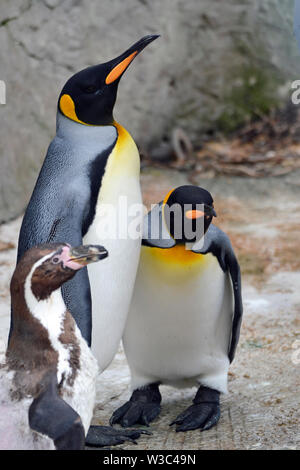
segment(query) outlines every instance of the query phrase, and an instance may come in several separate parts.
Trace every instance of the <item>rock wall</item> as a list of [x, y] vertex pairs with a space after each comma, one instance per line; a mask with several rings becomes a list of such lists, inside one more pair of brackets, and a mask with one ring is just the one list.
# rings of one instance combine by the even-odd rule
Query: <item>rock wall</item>
[[148, 150], [169, 137], [173, 128], [179, 126], [195, 141], [203, 133], [217, 129], [230, 131], [253, 115], [261, 115], [287, 97], [289, 82], [300, 77], [300, 58], [292, 30], [293, 0], [100, 0], [0, 0], [0, 79], [7, 83], [7, 104], [0, 107], [0, 221], [7, 220], [22, 212], [27, 203], [49, 142], [55, 131], [56, 101], [61, 88], [70, 75], [84, 67], [113, 58], [145, 34], [160, 33], [161, 37], [147, 48], [135, 61], [121, 81], [115, 113], [117, 120], [127, 127], [141, 147]]

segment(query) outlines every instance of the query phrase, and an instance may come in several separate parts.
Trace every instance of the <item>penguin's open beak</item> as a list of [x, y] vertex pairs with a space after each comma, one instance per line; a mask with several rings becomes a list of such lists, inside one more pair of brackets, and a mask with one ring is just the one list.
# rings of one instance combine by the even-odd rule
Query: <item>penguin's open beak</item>
[[159, 37], [159, 35], [147, 35], [142, 38], [122, 54], [115, 59], [109, 62], [110, 67], [111, 65], [111, 69], [106, 77], [105, 82], [108, 85], [114, 82], [121, 77], [121, 76], [125, 71], [133, 60], [146, 46]]

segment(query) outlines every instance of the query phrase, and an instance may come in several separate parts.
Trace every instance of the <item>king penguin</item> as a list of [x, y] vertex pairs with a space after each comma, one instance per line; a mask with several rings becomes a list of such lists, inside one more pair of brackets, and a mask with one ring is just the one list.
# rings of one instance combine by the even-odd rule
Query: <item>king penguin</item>
[[110, 424], [120, 423], [123, 427], [139, 423], [147, 425], [160, 413], [161, 395], [159, 389], [160, 383], [178, 387], [198, 387], [197, 392], [191, 406], [180, 414], [171, 424], [177, 424], [176, 431], [184, 431], [196, 429], [206, 430], [215, 425], [220, 417], [220, 393], [226, 393], [228, 369], [233, 359], [238, 341], [242, 315], [241, 278], [239, 265], [228, 236], [211, 222], [216, 215], [211, 194], [203, 188], [190, 185], [184, 185], [171, 190], [161, 202], [155, 205], [145, 217], [141, 257], [132, 302], [123, 337], [124, 348], [131, 372], [131, 385], [133, 392], [130, 400], [114, 412]]
[[[139, 177], [140, 161], [138, 149], [130, 134], [114, 120], [113, 111], [120, 79], [134, 58], [149, 44], [159, 36], [150, 35], [144, 37], [115, 59], [99, 65], [89, 67], [75, 74], [65, 83], [58, 100], [56, 134], [50, 145], [22, 222], [18, 247], [18, 259], [30, 248], [41, 243], [64, 241], [76, 246], [82, 243], [106, 245], [110, 255], [100, 270], [97, 266], [89, 266], [62, 287], [63, 297], [86, 341], [92, 347], [101, 372], [107, 367], [116, 353], [124, 329], [138, 264], [141, 241], [141, 233], [134, 237], [124, 236], [124, 227], [121, 227], [122, 237], [117, 233], [109, 234], [106, 227], [112, 227], [116, 218], [126, 225], [131, 220], [129, 212], [133, 205], [142, 205]], [[123, 196], [130, 210], [124, 216], [119, 202]], [[142, 222], [143, 212], [137, 210], [136, 223]], [[93, 308], [93, 320], [91, 313], [91, 301]]]
[[[0, 450], [79, 450], [84, 448], [85, 436], [90, 428], [96, 394], [97, 362], [71, 315], [68, 311], [62, 297], [60, 286], [78, 274], [87, 265], [104, 259], [109, 255], [104, 247], [92, 245], [73, 247], [67, 244], [51, 243], [33, 247], [24, 254], [18, 263], [11, 281], [11, 299], [14, 322], [14, 328], [6, 353], [6, 361], [0, 369]], [[102, 445], [112, 444], [114, 437], [114, 444], [137, 438], [139, 433], [126, 430], [122, 437], [118, 432], [113, 435], [111, 427], [102, 427]]]

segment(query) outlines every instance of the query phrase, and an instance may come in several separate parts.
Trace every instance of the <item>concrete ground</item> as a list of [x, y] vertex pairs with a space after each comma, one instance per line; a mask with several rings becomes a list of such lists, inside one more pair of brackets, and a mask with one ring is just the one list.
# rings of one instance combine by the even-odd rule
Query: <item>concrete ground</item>
[[[220, 177], [196, 182], [212, 192], [218, 217], [216, 223], [229, 234], [241, 264], [243, 279], [244, 318], [238, 350], [229, 374], [229, 394], [222, 397], [222, 416], [217, 426], [207, 432], [192, 431], [185, 433], [176, 433], [168, 424], [184, 409], [190, 405], [196, 389], [177, 390], [164, 386], [160, 387], [163, 398], [161, 415], [150, 426], [151, 436], [142, 435], [136, 446], [132, 444], [118, 446], [123, 449], [174, 449], [178, 450], [213, 449], [300, 449], [299, 413], [300, 353], [300, 261], [299, 235], [300, 231], [300, 172], [279, 178], [257, 179]], [[107, 424], [111, 413], [129, 398], [129, 372], [121, 346], [119, 352], [108, 369], [99, 377], [97, 399], [93, 424]], [[9, 282], [14, 266], [16, 242], [21, 219], [0, 226], [0, 355], [4, 354], [9, 323]], [[143, 194], [147, 204], [161, 200], [169, 189], [188, 182], [186, 174], [173, 171], [148, 168], [143, 170], [142, 177]]]

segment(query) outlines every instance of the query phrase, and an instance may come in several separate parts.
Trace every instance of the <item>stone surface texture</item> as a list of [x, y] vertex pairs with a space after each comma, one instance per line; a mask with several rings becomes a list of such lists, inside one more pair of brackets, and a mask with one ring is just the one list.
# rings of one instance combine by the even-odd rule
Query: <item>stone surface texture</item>
[[226, 1], [216, 0], [107, 0], [2, 0], [0, 7], [0, 79], [5, 81], [7, 90], [6, 105], [0, 105], [0, 223], [21, 213], [28, 201], [49, 143], [55, 132], [55, 120], [57, 97], [66, 80], [75, 72], [87, 66], [109, 60], [122, 52], [145, 34], [158, 33], [162, 36], [147, 48], [134, 62], [122, 80], [115, 112], [117, 118], [133, 135], [142, 150], [149, 151], [169, 139], [174, 127], [182, 128], [193, 141], [198, 141], [203, 133], [216, 129], [230, 130], [253, 115], [264, 113], [287, 96], [290, 81], [296, 79], [300, 72], [300, 61], [292, 26], [293, 0], [230, 0]]

